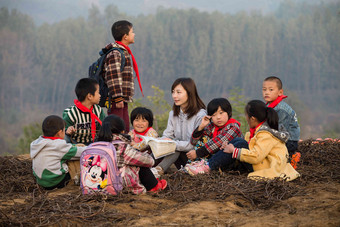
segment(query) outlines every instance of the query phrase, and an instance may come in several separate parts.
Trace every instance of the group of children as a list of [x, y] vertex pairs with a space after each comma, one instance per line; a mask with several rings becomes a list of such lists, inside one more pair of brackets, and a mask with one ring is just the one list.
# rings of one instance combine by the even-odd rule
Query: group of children
[[133, 129], [126, 134], [124, 121], [116, 115], [105, 116], [102, 109], [98, 104], [100, 96], [98, 92], [99, 88], [97, 81], [89, 78], [80, 79], [75, 87], [76, 99], [73, 106], [64, 110], [63, 118], [53, 115], [46, 118], [42, 125], [43, 135], [31, 143], [31, 156], [33, 160], [33, 172], [38, 184], [46, 189], [63, 188], [77, 173], [71, 173], [72, 160], [79, 160], [82, 151], [91, 143], [95, 141], [104, 141], [108, 142], [120, 140], [124, 143], [114, 144], [117, 151], [117, 165], [123, 176], [123, 184], [127, 189], [136, 194], [152, 191], [156, 192], [167, 188], [167, 181], [158, 179], [167, 172], [173, 163], [177, 169], [193, 175], [208, 173], [214, 170], [237, 170], [243, 172], [249, 172], [248, 178], [272, 178], [281, 177], [288, 181], [296, 179], [299, 175], [289, 162], [289, 155], [296, 151], [300, 133], [295, 112], [282, 99], [286, 97], [283, 93], [281, 80], [276, 77], [267, 77], [263, 83], [263, 98], [267, 103], [257, 100], [249, 101], [245, 108], [245, 116], [249, 126], [249, 130], [243, 138], [239, 122], [232, 118], [232, 106], [226, 98], [215, 98], [208, 103], [207, 110], [197, 91], [194, 81], [190, 78], [178, 78], [173, 84], [171, 90], [174, 103], [169, 115], [167, 127], [160, 138], [176, 141], [176, 153], [155, 160], [146, 143], [139, 135], [158, 138], [158, 132], [153, 128], [153, 114], [150, 109], [143, 107], [137, 107], [130, 113], [130, 119]]
[[[76, 99], [73, 106], [65, 109], [62, 118], [56, 115], [48, 116], [43, 122], [42, 127], [43, 135], [31, 143], [31, 157], [33, 161], [33, 172], [38, 184], [47, 189], [62, 188], [78, 176], [80, 166], [79, 159], [81, 154], [89, 144], [98, 141], [110, 142], [115, 141], [121, 141], [114, 144], [118, 169], [121, 174], [124, 187], [135, 194], [144, 193], [148, 191], [156, 192], [167, 187], [167, 181], [159, 178], [174, 164], [178, 170], [184, 171], [192, 175], [208, 173], [214, 170], [235, 170], [249, 172], [248, 178], [270, 178], [281, 177], [286, 180], [295, 180], [299, 175], [289, 162], [289, 159], [297, 149], [300, 134], [300, 130], [295, 112], [282, 100], [288, 96], [283, 96], [282, 81], [276, 77], [268, 77], [263, 81], [262, 92], [265, 103], [259, 100], [252, 100], [245, 106], [245, 114], [249, 127], [249, 132], [243, 137], [240, 126], [240, 122], [232, 118], [232, 106], [226, 98], [217, 98], [210, 101], [207, 108], [199, 96], [195, 83], [191, 78], [179, 78], [175, 80], [171, 88], [174, 104], [169, 114], [167, 126], [160, 139], [171, 140], [175, 142], [176, 148], [174, 153], [159, 159], [155, 159], [146, 143], [141, 136], [158, 137], [157, 131], [153, 127], [153, 115], [152, 111], [144, 107], [135, 108], [128, 118], [128, 107], [127, 102], [131, 102], [134, 91], [132, 64], [138, 78], [138, 68], [135, 60], [128, 45], [134, 43], [134, 34], [131, 23], [127, 21], [118, 21], [112, 25], [112, 33], [116, 42], [105, 47], [108, 50], [115, 46], [124, 49], [125, 59], [124, 68], [121, 72], [122, 57], [119, 51], [113, 51], [108, 54], [104, 64], [105, 72], [103, 76], [113, 99], [107, 116], [99, 105], [100, 100], [99, 85], [96, 80], [89, 78], [80, 79], [75, 87]], [[133, 129], [129, 130], [131, 122]]]

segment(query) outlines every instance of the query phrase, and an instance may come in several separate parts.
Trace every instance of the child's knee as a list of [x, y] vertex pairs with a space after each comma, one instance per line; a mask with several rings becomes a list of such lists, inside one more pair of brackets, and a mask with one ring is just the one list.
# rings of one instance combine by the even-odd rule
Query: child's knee
[[248, 142], [242, 138], [238, 137], [236, 138], [235, 138], [229, 142], [229, 143], [234, 145], [234, 147], [239, 148], [248, 148]]

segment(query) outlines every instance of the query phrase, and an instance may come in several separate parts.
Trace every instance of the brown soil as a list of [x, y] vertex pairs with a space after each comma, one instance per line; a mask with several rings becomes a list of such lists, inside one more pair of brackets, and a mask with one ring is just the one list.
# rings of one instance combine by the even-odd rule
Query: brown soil
[[78, 186], [70, 184], [65, 188], [48, 192], [36, 185], [31, 170], [31, 161], [24, 156], [16, 157], [10, 156], [0, 157], [0, 226], [80, 226], [87, 225], [106, 226], [110, 225], [121, 226], [340, 226], [340, 143], [330, 141], [314, 144], [312, 139], [299, 144], [299, 150], [302, 155], [298, 168], [301, 177], [292, 182], [285, 182], [278, 179], [257, 182], [246, 179], [246, 175], [235, 172], [215, 172], [211, 174], [192, 177], [183, 173], [175, 172], [165, 175], [169, 185], [168, 189], [158, 194], [149, 194], [137, 196], [124, 192], [119, 196], [92, 195], [88, 196], [83, 196]]

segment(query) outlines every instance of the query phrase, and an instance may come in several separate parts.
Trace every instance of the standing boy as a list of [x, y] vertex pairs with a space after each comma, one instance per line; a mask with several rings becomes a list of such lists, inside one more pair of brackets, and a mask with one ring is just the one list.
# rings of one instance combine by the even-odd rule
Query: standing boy
[[[115, 43], [111, 43], [106, 45], [104, 49], [109, 50], [114, 47], [122, 49], [124, 53], [125, 62], [123, 70], [121, 71], [122, 58], [121, 54], [119, 50], [114, 50], [109, 53], [106, 58], [104, 64], [104, 78], [107, 85], [109, 89], [109, 94], [112, 98], [111, 110], [108, 111], [108, 114], [113, 114], [117, 115], [123, 119], [125, 123], [126, 132], [129, 132], [128, 102], [132, 102], [132, 98], [134, 94], [134, 83], [132, 67], [133, 63], [133, 69], [135, 70], [141, 91], [143, 96], [143, 93], [140, 81], [137, 63], [129, 47], [128, 46], [134, 43], [135, 34], [133, 30], [133, 24], [125, 20], [121, 20], [123, 21], [118, 21], [113, 24], [111, 30]], [[130, 55], [132, 59], [132, 65], [131, 62]]]
[[98, 104], [100, 100], [99, 87], [99, 83], [94, 79], [88, 78], [84, 78], [79, 80], [75, 88], [75, 92], [77, 97], [74, 101], [74, 105], [64, 110], [63, 114], [63, 118], [66, 123], [66, 141], [74, 143], [82, 143], [88, 145], [94, 141], [96, 133], [103, 122], [101, 121], [105, 118], [105, 114], [101, 107]]
[[[64, 140], [65, 132], [65, 123], [61, 117], [54, 115], [46, 117], [42, 124], [43, 135], [31, 143], [30, 148], [30, 155], [32, 159], [32, 163], [33, 173], [36, 178], [38, 184], [48, 190], [56, 188], [61, 188], [67, 185], [69, 181], [75, 177], [80, 171], [79, 159], [82, 152], [87, 147], [78, 147], [68, 143]], [[76, 165], [72, 164], [69, 160], [78, 160]], [[77, 166], [77, 168], [73, 167]]]
[[289, 133], [290, 137], [286, 144], [290, 156], [292, 156], [298, 147], [298, 142], [300, 138], [300, 127], [298, 123], [297, 116], [295, 112], [287, 103], [282, 100], [288, 97], [283, 94], [282, 81], [277, 77], [271, 76], [266, 78], [263, 82], [262, 92], [263, 98], [266, 102], [267, 106], [275, 109], [278, 114], [279, 118], [279, 127], [280, 129], [283, 125], [285, 129]]

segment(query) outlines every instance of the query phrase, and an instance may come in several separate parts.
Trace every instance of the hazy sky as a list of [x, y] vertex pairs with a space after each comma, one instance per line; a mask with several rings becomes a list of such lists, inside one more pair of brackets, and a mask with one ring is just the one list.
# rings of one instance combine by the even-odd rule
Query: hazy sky
[[[219, 11], [223, 13], [236, 13], [240, 11], [250, 11], [254, 10], [266, 13], [276, 10], [282, 0], [201, 0], [122, 0], [42, 0], [0, 0], [0, 7], [6, 7], [10, 9], [14, 8], [33, 17], [36, 23], [40, 24], [45, 22], [50, 23], [57, 22], [64, 19], [72, 17], [72, 18], [80, 16], [87, 17], [88, 10], [92, 4], [96, 5], [99, 9], [103, 10], [107, 5], [112, 4], [117, 6], [120, 11], [129, 15], [138, 16], [136, 15], [155, 13], [158, 7], [184, 9], [195, 8], [201, 11], [205, 11], [210, 12], [215, 11]], [[321, 0], [290, 0], [293, 2], [298, 2], [319, 3]], [[337, 1], [335, 0], [322, 0], [324, 2]]]

